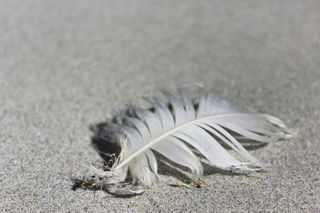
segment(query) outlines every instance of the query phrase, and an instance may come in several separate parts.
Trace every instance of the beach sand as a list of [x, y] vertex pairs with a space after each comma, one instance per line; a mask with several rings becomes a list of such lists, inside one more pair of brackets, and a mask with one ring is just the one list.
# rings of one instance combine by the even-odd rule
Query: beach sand
[[[319, 131], [320, 117], [320, 3], [316, 1], [291, 1], [146, 1], [38, 1], [1, 1], [0, 18], [0, 211], [5, 212], [228, 212], [262, 212], [266, 211], [289, 212], [320, 212]], [[266, 172], [248, 175], [240, 175], [215, 169], [207, 169], [203, 178], [205, 185], [200, 188], [173, 187], [176, 181], [181, 179], [182, 175], [166, 167], [160, 168], [160, 182], [149, 189], [142, 195], [129, 198], [117, 198], [105, 192], [80, 189], [74, 191], [72, 178], [79, 178], [89, 174], [92, 165], [102, 161], [91, 145], [92, 134], [89, 127], [110, 117], [111, 112], [127, 103], [140, 103], [140, 97], [157, 88], [171, 88], [189, 82], [199, 82], [241, 105], [257, 112], [270, 114], [280, 118], [298, 134], [292, 139], [250, 150], [252, 154], [270, 166]]]

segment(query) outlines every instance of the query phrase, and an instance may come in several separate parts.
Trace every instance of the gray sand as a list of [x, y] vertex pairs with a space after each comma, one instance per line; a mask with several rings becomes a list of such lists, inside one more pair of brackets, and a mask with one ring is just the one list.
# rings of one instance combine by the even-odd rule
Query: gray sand
[[[0, 211], [27, 212], [72, 211], [108, 212], [113, 211], [147, 212], [198, 211], [262, 211], [269, 210], [297, 212], [320, 212], [319, 136], [320, 114], [320, 7], [319, 1], [169, 1], [67, 1], [59, 3], [55, 1], [30, 1], [1, 1], [0, 16]], [[102, 191], [79, 190], [73, 191], [71, 178], [86, 175], [93, 162], [99, 162], [100, 158], [91, 146], [89, 125], [102, 121], [110, 115], [111, 110], [139, 97], [153, 89], [161, 87], [171, 87], [185, 82], [201, 82], [233, 100], [256, 111], [271, 114], [281, 118], [291, 127], [299, 131], [297, 136], [289, 141], [273, 144], [250, 151], [259, 159], [270, 165], [269, 171], [258, 175], [233, 175], [219, 171], [207, 173], [204, 179], [206, 186], [202, 188], [182, 188], [169, 186], [176, 182], [175, 172], [163, 171], [160, 183], [148, 190], [143, 195], [131, 198], [116, 198]]]

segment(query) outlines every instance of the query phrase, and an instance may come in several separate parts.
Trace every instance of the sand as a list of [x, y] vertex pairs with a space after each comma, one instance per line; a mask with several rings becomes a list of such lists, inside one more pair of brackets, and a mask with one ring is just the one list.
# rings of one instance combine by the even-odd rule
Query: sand
[[[221, 212], [227, 211], [242, 212], [286, 211], [291, 212], [320, 212], [319, 132], [320, 118], [320, 5], [318, 1], [150, 1], [30, 1], [1, 1], [0, 16], [0, 211], [5, 212]], [[117, 198], [103, 191], [72, 190], [73, 178], [88, 175], [92, 164], [102, 161], [91, 145], [89, 126], [105, 120], [111, 112], [127, 103], [139, 103], [139, 97], [157, 88], [171, 88], [187, 82], [200, 82], [242, 105], [258, 112], [271, 114], [284, 120], [288, 126], [298, 132], [295, 138], [249, 151], [256, 157], [270, 166], [267, 172], [251, 175], [238, 175], [218, 170], [208, 170], [203, 178], [206, 184], [203, 188], [172, 187], [179, 177], [173, 170], [163, 169], [160, 174], [160, 183], [147, 190], [143, 195], [130, 198]]]

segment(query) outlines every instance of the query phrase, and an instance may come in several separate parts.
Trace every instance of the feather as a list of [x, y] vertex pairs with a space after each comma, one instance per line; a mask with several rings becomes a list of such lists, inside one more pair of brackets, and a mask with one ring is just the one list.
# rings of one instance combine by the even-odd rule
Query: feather
[[[265, 168], [264, 164], [251, 155], [241, 144], [235, 136], [235, 133], [248, 139], [264, 143], [269, 143], [290, 137], [291, 135], [284, 124], [281, 120], [270, 115], [249, 113], [243, 112], [237, 109], [224, 100], [220, 99], [214, 92], [205, 93], [201, 87], [198, 87], [199, 95], [199, 100], [193, 103], [188, 94], [188, 88], [178, 88], [179, 98], [178, 98], [166, 90], [162, 90], [160, 95], [146, 98], [144, 99], [152, 105], [152, 109], [145, 109], [133, 106], [129, 106], [127, 111], [118, 113], [117, 117], [122, 121], [112, 125], [112, 131], [117, 133], [115, 139], [121, 148], [119, 155], [115, 162], [106, 175], [114, 177], [108, 181], [112, 183], [123, 181], [129, 171], [134, 180], [138, 183], [145, 186], [149, 186], [158, 180], [157, 167], [157, 162], [154, 151], [159, 153], [171, 161], [179, 165], [189, 168], [191, 172], [200, 175], [203, 173], [203, 168], [198, 157], [194, 153], [190, 147], [192, 147], [200, 153], [214, 166], [225, 169], [230, 168], [235, 168], [249, 171], [253, 171]], [[242, 162], [227, 150], [226, 146], [232, 149], [247, 161]], [[163, 101], [164, 97], [167, 101]]]

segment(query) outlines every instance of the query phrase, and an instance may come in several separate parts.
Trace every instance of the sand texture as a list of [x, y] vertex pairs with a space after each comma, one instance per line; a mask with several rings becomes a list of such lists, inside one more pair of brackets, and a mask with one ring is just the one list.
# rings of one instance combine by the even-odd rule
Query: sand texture
[[[231, 212], [262, 212], [266, 211], [289, 212], [320, 212], [320, 141], [319, 137], [320, 113], [320, 1], [228, 1], [166, 1], [121, 1], [0, 1], [0, 16], [0, 212]], [[256, 111], [278, 116], [299, 133], [291, 140], [273, 144], [249, 151], [256, 157], [270, 166], [269, 171], [255, 175], [238, 175], [216, 169], [207, 169], [203, 178], [206, 184], [203, 188], [187, 188], [170, 186], [183, 176], [172, 169], [160, 168], [160, 183], [147, 190], [143, 195], [130, 198], [117, 198], [103, 191], [72, 190], [72, 178], [86, 175], [93, 163], [102, 161], [92, 147], [90, 125], [103, 121], [110, 116], [112, 109], [121, 107], [128, 102], [139, 103], [139, 97], [156, 88], [170, 88], [186, 82], [200, 82], [241, 105]]]

